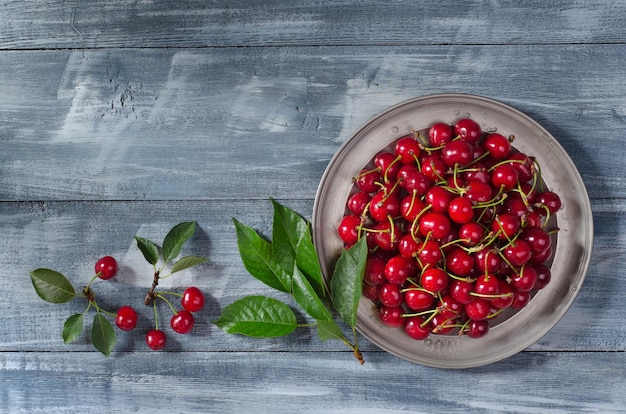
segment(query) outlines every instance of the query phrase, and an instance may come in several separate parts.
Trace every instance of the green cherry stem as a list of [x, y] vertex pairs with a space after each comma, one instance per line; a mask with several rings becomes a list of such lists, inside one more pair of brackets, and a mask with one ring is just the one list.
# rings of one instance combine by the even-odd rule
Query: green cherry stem
[[94, 275], [90, 280], [85, 287], [86, 290], [90, 290], [90, 287], [93, 282], [101, 275], [101, 273], [100, 271]]
[[156, 293], [156, 298], [158, 298], [162, 300], [168, 305], [175, 315], [179, 312], [174, 308], [174, 307], [170, 301], [160, 293]]
[[152, 301], [154, 314], [155, 320], [155, 329], [158, 330], [159, 330], [159, 325], [157, 308], [156, 301], [154, 300]]

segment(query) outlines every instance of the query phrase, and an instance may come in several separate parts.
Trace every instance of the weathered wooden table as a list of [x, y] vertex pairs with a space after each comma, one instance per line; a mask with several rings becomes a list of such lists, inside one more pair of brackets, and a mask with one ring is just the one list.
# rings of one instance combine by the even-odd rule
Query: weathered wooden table
[[[625, 243], [626, 137], [626, 6], [616, 1], [501, 1], [381, 2], [312, 1], [302, 5], [293, 2], [115, 1], [0, 1], [0, 413], [261, 412], [617, 412], [626, 411]], [[564, 318], [543, 338], [523, 352], [495, 364], [464, 370], [440, 370], [403, 361], [360, 339], [366, 362], [361, 367], [341, 343], [321, 342], [313, 329], [302, 328], [282, 339], [255, 339], [225, 334], [211, 323], [226, 305], [247, 294], [273, 294], [272, 290], [249, 276], [240, 261], [231, 216], [267, 233], [271, 224], [270, 196], [310, 218], [317, 185], [331, 157], [356, 128], [381, 110], [412, 97], [445, 92], [478, 94], [502, 101], [530, 115], [550, 131], [570, 154], [585, 182], [594, 209], [595, 239], [592, 262], [579, 296]], [[163, 282], [174, 289], [196, 284], [207, 294], [207, 305], [189, 336], [170, 335], [166, 349], [157, 353], [146, 348], [143, 336], [153, 323], [152, 308], [140, 304], [151, 282], [151, 271], [132, 240], [136, 235], [159, 240], [172, 225], [184, 220], [198, 220], [198, 230], [184, 252], [208, 256], [210, 261]], [[59, 270], [80, 287], [93, 275], [93, 263], [105, 253], [119, 258], [120, 273], [113, 281], [94, 283], [102, 307], [135, 304], [141, 318], [135, 332], [118, 332], [114, 351], [108, 359], [90, 345], [87, 327], [74, 343], [65, 346], [61, 337], [64, 319], [84, 309], [84, 300], [55, 306], [37, 298], [28, 273], [37, 266]]]

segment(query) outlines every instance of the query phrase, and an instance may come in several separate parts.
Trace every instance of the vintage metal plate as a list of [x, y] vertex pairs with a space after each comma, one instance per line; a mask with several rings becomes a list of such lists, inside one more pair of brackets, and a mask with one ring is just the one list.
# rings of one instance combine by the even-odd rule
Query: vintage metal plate
[[363, 297], [359, 305], [357, 330], [377, 346], [401, 358], [425, 365], [444, 368], [468, 368], [492, 363], [518, 353], [537, 341], [555, 325], [571, 305], [580, 289], [589, 266], [593, 241], [593, 223], [590, 202], [583, 182], [574, 164], [564, 149], [549, 132], [532, 119], [514, 108], [488, 98], [463, 94], [442, 94], [415, 98], [396, 105], [375, 116], [354, 133], [340, 148], [329, 163], [319, 185], [313, 210], [313, 236], [324, 274], [328, 281], [343, 246], [336, 230], [345, 212], [345, 205], [352, 188], [352, 178], [380, 152], [398, 139], [414, 130], [422, 130], [437, 122], [455, 123], [458, 119], [469, 117], [478, 122], [485, 131], [496, 131], [505, 136], [515, 135], [514, 145], [518, 150], [536, 158], [542, 170], [543, 179], [551, 190], [559, 194], [564, 206], [557, 216], [559, 230], [551, 267], [552, 279], [548, 286], [538, 292], [525, 308], [492, 327], [485, 337], [474, 339], [464, 336], [431, 335], [425, 341], [416, 341], [405, 334], [401, 328], [390, 328], [381, 322], [371, 301]]

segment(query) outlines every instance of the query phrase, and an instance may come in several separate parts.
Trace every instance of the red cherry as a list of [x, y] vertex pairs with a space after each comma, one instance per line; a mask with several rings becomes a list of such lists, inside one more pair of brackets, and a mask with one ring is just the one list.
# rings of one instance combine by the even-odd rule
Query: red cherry
[[107, 280], [113, 278], [116, 274], [118, 270], [118, 266], [117, 262], [115, 258], [111, 256], [104, 256], [97, 261], [95, 265], [95, 271], [100, 279]]
[[446, 166], [438, 153], [434, 153], [422, 157], [421, 162], [421, 172], [427, 176], [431, 180], [435, 182], [441, 181], [445, 177]]
[[403, 290], [403, 294], [404, 302], [409, 309], [417, 311], [424, 310], [430, 308], [434, 302], [435, 299], [432, 293], [428, 292], [421, 288], [410, 287]]
[[370, 204], [369, 211], [372, 218], [377, 221], [385, 221], [389, 217], [397, 217], [400, 213], [400, 201], [395, 193], [387, 194], [383, 191], [380, 191], [372, 197]]
[[471, 144], [464, 140], [454, 140], [444, 144], [442, 151], [442, 160], [445, 165], [449, 167], [453, 167], [457, 165], [461, 167], [467, 166], [473, 159], [473, 148]]
[[462, 277], [469, 275], [474, 267], [474, 259], [473, 255], [469, 253], [465, 250], [461, 248], [457, 247], [452, 247], [446, 254], [446, 267], [449, 271], [455, 275]]
[[452, 194], [442, 187], [440, 186], [433, 186], [426, 192], [425, 196], [425, 200], [427, 204], [431, 206], [431, 211], [435, 213], [447, 213], [449, 203], [452, 198]]
[[494, 308], [501, 309], [507, 308], [511, 306], [513, 302], [514, 298], [514, 289], [505, 281], [499, 278], [498, 283], [499, 283], [498, 290], [498, 297], [492, 299], [491, 304]]
[[505, 137], [500, 134], [495, 133], [486, 135], [482, 142], [482, 147], [489, 152], [490, 156], [495, 160], [501, 160], [505, 158], [510, 154], [511, 150], [511, 144], [508, 138]]
[[362, 288], [362, 292], [363, 296], [373, 301], [378, 300], [378, 293], [379, 287], [378, 285], [374, 285], [367, 283], [364, 282]]
[[438, 213], [426, 213], [419, 221], [419, 229], [422, 235], [425, 237], [429, 236], [429, 234], [436, 239], [441, 239], [450, 233], [451, 228], [451, 224], [449, 220], [446, 215]]
[[421, 246], [418, 252], [417, 258], [421, 264], [425, 266], [430, 265], [435, 265], [441, 261], [443, 254], [438, 243], [433, 240], [426, 240]]
[[500, 269], [502, 261], [496, 249], [484, 249], [474, 254], [475, 268], [479, 273], [484, 274], [486, 273], [493, 274], [497, 273]]
[[429, 325], [425, 323], [424, 319], [419, 316], [413, 316], [408, 318], [404, 322], [404, 330], [408, 335], [414, 339], [419, 340], [424, 340], [429, 336], [430, 332]]
[[421, 243], [416, 240], [411, 234], [404, 234], [400, 239], [398, 246], [398, 250], [401, 255], [406, 258], [409, 259], [416, 257], [421, 246]]
[[543, 229], [539, 228], [527, 227], [522, 232], [520, 236], [529, 246], [532, 253], [539, 253], [543, 252], [551, 246], [551, 239], [549, 233]]
[[530, 300], [530, 292], [514, 291], [514, 298], [512, 303], [510, 307], [514, 309], [521, 309], [525, 307], [529, 302]]
[[543, 264], [535, 264], [531, 266], [533, 266], [537, 274], [537, 279], [534, 288], [538, 290], [542, 289], [547, 285], [548, 285], [551, 279], [551, 269]]
[[463, 305], [459, 302], [451, 295], [444, 295], [441, 299], [437, 308], [438, 314], [445, 318], [454, 318], [458, 317], [461, 313], [463, 309]]
[[459, 120], [455, 125], [454, 128], [455, 135], [460, 137], [464, 140], [470, 143], [476, 143], [480, 139], [482, 135], [482, 131], [479, 124], [475, 121], [469, 118]]
[[471, 180], [466, 183], [466, 197], [475, 202], [480, 203], [484, 203], [490, 200], [493, 195], [493, 191], [491, 185], [477, 180]]
[[456, 299], [460, 303], [464, 305], [471, 302], [476, 298], [471, 294], [474, 290], [474, 284], [466, 281], [456, 279], [458, 280], [453, 280], [450, 286], [450, 290], [452, 297]]
[[468, 328], [466, 332], [466, 335], [471, 338], [479, 338], [487, 334], [489, 331], [490, 326], [488, 321], [483, 319], [484, 320], [471, 320], [468, 325]]
[[338, 234], [344, 243], [350, 245], [354, 244], [358, 241], [359, 237], [359, 229], [361, 226], [361, 217], [354, 215], [347, 215], [343, 217], [343, 218], [338, 228]]
[[167, 340], [165, 333], [163, 331], [154, 329], [149, 331], [146, 336], [146, 342], [149, 348], [155, 350], [159, 350], [164, 348], [166, 344]]
[[475, 246], [479, 244], [483, 239], [485, 234], [485, 229], [479, 224], [475, 222], [469, 222], [462, 225], [459, 229], [459, 238], [465, 246]]
[[180, 334], [185, 334], [189, 333], [192, 329], [194, 325], [194, 318], [191, 312], [184, 310], [180, 310], [171, 318], [170, 325], [174, 331]]
[[449, 278], [445, 271], [441, 270], [443, 269], [432, 267], [434, 268], [429, 268], [424, 271], [421, 276], [420, 283], [422, 287], [430, 292], [436, 293], [443, 291], [447, 287], [449, 282]]
[[389, 326], [394, 327], [399, 327], [404, 325], [403, 311], [402, 307], [392, 307], [382, 306], [379, 310], [379, 315], [382, 322]]
[[419, 143], [413, 136], [404, 136], [397, 141], [395, 148], [395, 154], [401, 157], [401, 162], [404, 164], [409, 164], [415, 162], [418, 158], [420, 154], [421, 150]]
[[403, 188], [410, 194], [415, 193], [418, 195], [423, 195], [431, 188], [433, 184], [433, 180], [428, 176], [424, 173], [420, 171], [416, 171], [408, 174], [403, 180], [402, 183]]
[[465, 311], [468, 317], [472, 320], [481, 320], [486, 319], [490, 312], [491, 308], [490, 302], [487, 299], [478, 298], [473, 301], [465, 305]]
[[460, 196], [451, 200], [448, 205], [447, 211], [449, 216], [452, 221], [458, 224], [464, 224], [472, 221], [474, 217], [474, 213], [472, 201], [468, 198]]
[[358, 216], [362, 215], [365, 211], [366, 207], [367, 207], [371, 200], [371, 196], [367, 193], [359, 191], [349, 197], [347, 204], [348, 209], [354, 214]]
[[419, 170], [416, 163], [413, 163], [409, 164], [405, 164], [400, 168], [396, 177], [396, 179], [399, 183], [398, 184], [403, 188], [405, 188], [405, 182], [410, 175], [420, 171]]
[[408, 263], [407, 259], [400, 255], [398, 255], [389, 259], [386, 264], [384, 272], [386, 278], [390, 283], [399, 284], [404, 283], [410, 275], [410, 266]]
[[398, 172], [402, 165], [399, 157], [392, 153], [388, 152], [382, 152], [377, 155], [374, 159], [374, 163], [380, 171], [384, 181], [386, 182], [391, 180], [395, 180]]
[[394, 222], [393, 227], [388, 221], [384, 221], [377, 224], [373, 227], [374, 232], [369, 233], [378, 247], [383, 250], [388, 251], [392, 251], [396, 250], [399, 239], [401, 235], [401, 231], [399, 227]]
[[390, 283], [385, 283], [379, 287], [378, 292], [378, 298], [383, 306], [392, 307], [397, 307], [401, 305], [403, 301], [403, 297], [400, 291], [400, 287], [398, 284]]
[[515, 161], [510, 163], [510, 165], [517, 170], [520, 182], [527, 182], [531, 180], [533, 176], [535, 167], [534, 166], [534, 162], [527, 155], [520, 152], [517, 152], [510, 155], [507, 159], [513, 161]]
[[137, 312], [132, 307], [128, 306], [124, 306], [119, 309], [117, 313], [115, 322], [117, 327], [125, 331], [129, 331], [135, 328], [138, 320]]
[[519, 273], [514, 275], [511, 282], [513, 286], [517, 292], [528, 292], [533, 289], [537, 280], [537, 274], [534, 267], [525, 265], [520, 269]]
[[509, 214], [500, 214], [495, 219], [492, 224], [492, 229], [496, 234], [497, 232], [500, 239], [512, 239], [521, 227], [521, 223], [519, 218], [513, 215]]
[[561, 199], [556, 193], [549, 191], [538, 194], [536, 200], [535, 200], [537, 204], [547, 207], [551, 214], [555, 214], [561, 209], [562, 205]]
[[382, 182], [382, 177], [379, 171], [375, 169], [364, 169], [355, 177], [354, 181], [357, 187], [362, 191], [366, 193], [371, 193], [376, 192], [379, 188], [378, 183]]
[[364, 274], [364, 282], [368, 283], [372, 285], [379, 285], [385, 282], [385, 274], [384, 276], [385, 266], [386, 262], [382, 259], [377, 257], [371, 257], [367, 259], [366, 267]]
[[502, 253], [511, 265], [516, 266], [521, 266], [530, 260], [532, 253], [530, 248], [528, 244], [523, 240], [518, 239], [506, 246]]
[[400, 213], [404, 219], [409, 222], [413, 222], [424, 209], [426, 206], [418, 197], [415, 193], [411, 195], [407, 195], [401, 200], [400, 207]]
[[480, 296], [486, 296], [487, 299], [490, 299], [491, 297], [499, 294], [499, 283], [498, 279], [494, 276], [489, 274], [483, 274], [476, 279], [474, 289], [476, 294]]
[[488, 184], [490, 183], [490, 175], [484, 163], [480, 162], [476, 162], [472, 164], [471, 168], [467, 168], [463, 173], [463, 178], [467, 181], [475, 180]]
[[201, 310], [204, 306], [205, 300], [203, 293], [196, 287], [188, 287], [184, 292], [181, 301], [183, 308], [190, 312], [197, 312]]
[[530, 260], [529, 258], [529, 262], [535, 264], [539, 264], [546, 263], [552, 256], [553, 250], [551, 246], [550, 245], [547, 249], [542, 252], [532, 254]]
[[502, 164], [494, 168], [491, 174], [491, 182], [495, 189], [500, 189], [501, 187], [504, 191], [508, 191], [514, 188], [516, 188], [519, 181], [518, 171], [510, 164]]
[[431, 147], [438, 147], [442, 145], [447, 142], [451, 141], [455, 137], [453, 128], [449, 125], [444, 123], [434, 123], [429, 130], [429, 140]]

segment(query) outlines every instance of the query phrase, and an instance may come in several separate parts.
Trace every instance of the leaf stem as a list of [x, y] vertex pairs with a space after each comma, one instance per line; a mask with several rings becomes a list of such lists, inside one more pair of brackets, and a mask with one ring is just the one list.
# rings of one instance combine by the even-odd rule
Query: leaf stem
[[155, 298], [155, 292], [154, 292], [158, 284], [159, 280], [159, 276], [160, 272], [158, 270], [154, 272], [153, 281], [150, 289], [146, 295], [144, 301], [145, 305], [150, 305], [150, 303], [152, 303]]

